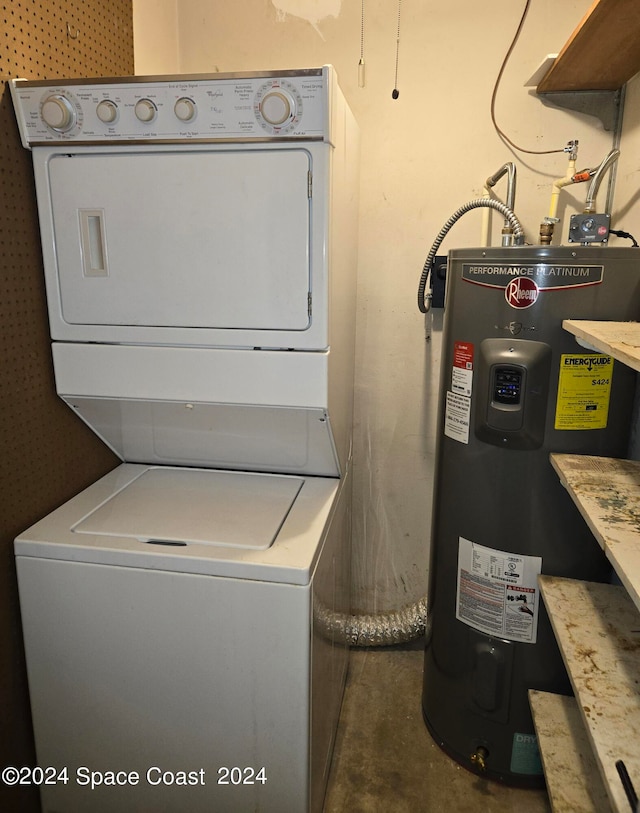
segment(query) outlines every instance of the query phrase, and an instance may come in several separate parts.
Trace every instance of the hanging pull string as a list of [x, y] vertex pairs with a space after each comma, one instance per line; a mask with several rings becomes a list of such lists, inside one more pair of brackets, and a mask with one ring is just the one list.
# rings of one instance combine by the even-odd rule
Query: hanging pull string
[[365, 20], [365, 0], [362, 0], [361, 5], [361, 19], [360, 42], [360, 59], [358, 65], [358, 83], [359, 87], [365, 87], [365, 71], [364, 48]]
[[394, 88], [392, 92], [392, 97], [395, 101], [399, 96], [398, 83], [398, 68], [399, 58], [400, 36], [401, 6], [402, 0], [398, 0], [397, 30], [395, 64], [395, 69]]
[[500, 68], [493, 90], [491, 100], [491, 120], [496, 131], [503, 141], [504, 141], [514, 149], [524, 153], [542, 155], [566, 152], [564, 148], [548, 150], [533, 150], [524, 148], [519, 146], [511, 140], [497, 124], [495, 113], [495, 103], [498, 90], [505, 68], [518, 40], [523, 27], [530, 6], [531, 0], [526, 0], [523, 12], [517, 29], [513, 39]]

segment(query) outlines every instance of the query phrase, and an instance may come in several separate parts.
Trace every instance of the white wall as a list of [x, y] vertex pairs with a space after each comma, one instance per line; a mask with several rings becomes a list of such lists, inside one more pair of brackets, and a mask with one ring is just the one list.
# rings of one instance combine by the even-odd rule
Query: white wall
[[[481, 194], [484, 180], [506, 161], [515, 160], [518, 171], [516, 210], [531, 242], [537, 242], [540, 219], [547, 214], [552, 180], [565, 174], [566, 156], [514, 154], [497, 136], [490, 120], [490, 99], [495, 79], [520, 18], [525, 0], [452, 0], [439, 4], [422, 0], [403, 0], [402, 7], [397, 101], [393, 99], [398, 3], [394, 0], [365, 0], [365, 87], [359, 87], [357, 66], [360, 55], [361, 3], [354, 0], [177, 0], [178, 68], [185, 73], [290, 68], [333, 63], [362, 131], [361, 216], [358, 291], [355, 469], [354, 610], [369, 612], [388, 610], [420, 597], [426, 589], [439, 343], [437, 324], [432, 341], [425, 343], [423, 320], [415, 305], [418, 277], [431, 243], [446, 220], [461, 204]], [[597, 165], [610, 149], [613, 140], [596, 119], [545, 106], [524, 84], [547, 53], [558, 52], [591, 4], [591, 0], [534, 0], [521, 38], [506, 69], [496, 105], [499, 123], [512, 139], [528, 149], [562, 149], [569, 139], [580, 139], [579, 167]], [[139, 72], [147, 72], [160, 56], [146, 36], [154, 27], [142, 19], [153, 11], [151, 0], [136, 0], [136, 62]], [[617, 207], [625, 211], [624, 228], [634, 231], [627, 205], [637, 199], [638, 147], [621, 158]], [[479, 244], [481, 213], [467, 214], [452, 230], [441, 250]], [[563, 192], [559, 214], [566, 219], [557, 233], [566, 241], [568, 215], [583, 208], [585, 185]], [[634, 134], [640, 126], [640, 91], [632, 82], [629, 128]], [[495, 192], [502, 197], [506, 188], [500, 182]], [[171, 70], [171, 52], [168, 48], [166, 70]]]
[[[640, 166], [640, 74], [637, 74], [626, 86], [621, 154], [616, 179], [616, 193], [612, 217], [614, 227], [633, 233], [636, 239], [640, 244]], [[628, 241], [623, 245], [631, 245]]]
[[135, 70], [137, 75], [154, 75], [175, 73], [179, 71], [178, 39], [178, 0], [134, 0], [133, 5], [134, 50]]

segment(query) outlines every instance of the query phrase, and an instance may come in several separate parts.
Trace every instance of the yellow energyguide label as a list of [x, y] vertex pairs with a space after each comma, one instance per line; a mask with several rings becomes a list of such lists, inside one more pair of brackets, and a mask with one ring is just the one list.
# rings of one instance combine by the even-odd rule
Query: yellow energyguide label
[[578, 430], [601, 429], [607, 426], [614, 361], [613, 357], [600, 354], [562, 354], [560, 364], [555, 419], [555, 430]]

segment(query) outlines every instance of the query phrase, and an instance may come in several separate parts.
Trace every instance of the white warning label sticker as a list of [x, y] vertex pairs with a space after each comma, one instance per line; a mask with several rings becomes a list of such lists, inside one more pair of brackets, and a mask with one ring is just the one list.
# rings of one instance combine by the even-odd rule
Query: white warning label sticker
[[452, 439], [463, 443], [468, 444], [469, 440], [470, 415], [471, 411], [471, 398], [448, 391], [446, 394], [445, 417], [444, 422], [444, 434]]
[[541, 573], [542, 558], [520, 555], [480, 546], [460, 536], [459, 541], [456, 619], [482, 632], [510, 640], [531, 643], [536, 643], [539, 602], [539, 590], [536, 577]]

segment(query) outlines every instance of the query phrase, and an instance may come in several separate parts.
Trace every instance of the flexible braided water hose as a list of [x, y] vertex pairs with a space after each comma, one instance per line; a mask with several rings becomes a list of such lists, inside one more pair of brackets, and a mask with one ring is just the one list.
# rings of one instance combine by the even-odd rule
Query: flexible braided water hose
[[447, 233], [460, 217], [472, 209], [486, 207], [494, 209], [501, 213], [513, 229], [515, 244], [521, 244], [524, 240], [524, 229], [513, 211], [500, 201], [489, 198], [473, 199], [461, 207], [450, 217], [440, 231], [430, 250], [424, 265], [418, 289], [418, 307], [421, 313], [428, 313], [429, 306], [425, 301], [425, 293], [430, 274], [431, 268], [439, 247]]

